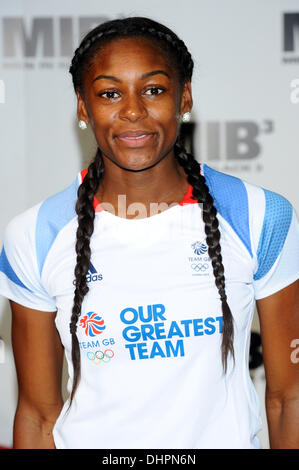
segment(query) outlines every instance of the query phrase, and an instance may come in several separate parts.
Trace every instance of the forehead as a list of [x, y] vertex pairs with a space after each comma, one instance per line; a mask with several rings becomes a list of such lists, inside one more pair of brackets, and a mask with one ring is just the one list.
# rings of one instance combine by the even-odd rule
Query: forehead
[[93, 56], [88, 71], [89, 79], [96, 73], [107, 71], [111, 75], [118, 75], [125, 72], [134, 71], [137, 73], [144, 72], [148, 72], [155, 69], [163, 69], [171, 75], [175, 75], [176, 71], [167, 56], [157, 44], [149, 39], [141, 37], [134, 38], [122, 38], [114, 40], [103, 45]]

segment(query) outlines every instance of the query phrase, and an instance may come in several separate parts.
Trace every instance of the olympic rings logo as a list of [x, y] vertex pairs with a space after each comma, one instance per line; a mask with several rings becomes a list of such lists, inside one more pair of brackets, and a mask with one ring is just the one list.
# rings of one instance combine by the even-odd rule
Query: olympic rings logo
[[195, 270], [197, 272], [201, 271], [205, 271], [208, 267], [208, 264], [206, 263], [201, 263], [195, 264], [194, 262], [191, 266], [193, 270]]
[[101, 363], [101, 362], [108, 363], [114, 357], [114, 353], [113, 350], [109, 349], [107, 349], [103, 352], [104, 351], [96, 351], [95, 353], [91, 352], [87, 352], [87, 356], [89, 360], [93, 361], [93, 363], [97, 365]]

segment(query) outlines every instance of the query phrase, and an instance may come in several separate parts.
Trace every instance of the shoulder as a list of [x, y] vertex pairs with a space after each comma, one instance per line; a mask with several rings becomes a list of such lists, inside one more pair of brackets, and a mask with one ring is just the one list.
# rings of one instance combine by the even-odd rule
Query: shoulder
[[59, 227], [76, 215], [75, 208], [77, 197], [77, 192], [80, 182], [80, 172], [74, 181], [69, 186], [34, 205], [12, 218], [7, 225], [5, 231], [11, 233], [16, 231], [20, 227], [30, 230], [36, 228], [36, 224], [41, 223], [51, 224], [52, 226]]
[[271, 234], [275, 232], [276, 244], [278, 248], [283, 243], [289, 229], [292, 219], [295, 215], [293, 206], [287, 198], [280, 194], [257, 185], [250, 183], [243, 179], [216, 170], [206, 164], [203, 164], [203, 172], [217, 211], [231, 226], [242, 240], [252, 257], [253, 253], [261, 249], [261, 245], [265, 246], [267, 239], [271, 239]]
[[37, 216], [37, 231], [41, 226], [51, 226], [51, 230], [59, 231], [65, 225], [76, 216], [75, 206], [77, 199], [77, 193], [80, 182], [79, 181], [79, 175], [73, 182], [73, 183], [61, 191], [45, 199], [40, 205]]
[[272, 191], [251, 183], [241, 178], [216, 170], [204, 163], [203, 166], [203, 171], [207, 184], [217, 206], [219, 207], [220, 211], [226, 210], [227, 211], [240, 207], [240, 210], [248, 207], [248, 204], [253, 202], [257, 205], [258, 202], [263, 202], [263, 206], [259, 212], [263, 214], [266, 206], [268, 211], [281, 212], [289, 211], [292, 205], [288, 199], [279, 193]]
[[6, 253], [20, 251], [28, 250], [37, 257], [40, 272], [41, 272], [44, 260], [58, 234], [76, 215], [75, 206], [77, 198], [77, 192], [80, 182], [80, 172], [74, 181], [69, 186], [38, 203], [12, 218], [7, 225], [4, 232], [3, 249]]

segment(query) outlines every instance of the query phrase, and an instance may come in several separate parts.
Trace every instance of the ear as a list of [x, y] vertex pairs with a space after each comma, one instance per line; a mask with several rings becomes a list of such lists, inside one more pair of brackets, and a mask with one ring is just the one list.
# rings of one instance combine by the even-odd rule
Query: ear
[[180, 114], [182, 115], [186, 112], [191, 112], [191, 111], [193, 104], [191, 85], [191, 84], [190, 80], [187, 80], [184, 85], [182, 94], [181, 98], [180, 109]]
[[77, 97], [77, 114], [78, 120], [83, 120], [87, 125], [89, 122], [89, 117], [87, 111], [86, 106], [82, 97], [79, 91], [77, 89], [76, 93]]

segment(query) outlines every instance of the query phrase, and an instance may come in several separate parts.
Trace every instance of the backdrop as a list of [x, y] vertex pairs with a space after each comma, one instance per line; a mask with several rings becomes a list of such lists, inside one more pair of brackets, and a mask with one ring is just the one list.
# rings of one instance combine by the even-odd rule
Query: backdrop
[[[78, 132], [75, 97], [68, 68], [74, 50], [85, 33], [100, 22], [122, 16], [147, 16], [167, 25], [183, 38], [194, 57], [195, 67], [193, 83], [194, 105], [191, 124], [185, 128], [188, 145], [192, 145], [197, 159], [217, 169], [281, 194], [291, 201], [298, 213], [299, 202], [297, 177], [298, 172], [299, 98], [299, 0], [185, 0], [176, 4], [171, 0], [152, 0], [148, 2], [133, 0], [112, 0], [108, 2], [101, 0], [53, 0], [49, 2], [34, 0], [1, 0], [0, 11], [0, 113], [1, 197], [0, 242], [5, 227], [11, 218], [44, 199], [71, 184], [78, 171], [86, 167], [97, 147], [90, 132]], [[11, 321], [8, 301], [0, 297], [0, 445], [12, 446], [12, 428], [17, 396], [16, 374], [11, 346]], [[261, 400], [264, 427], [259, 436], [264, 448], [269, 446], [264, 404], [264, 392], [265, 384], [257, 316], [255, 315], [252, 330], [251, 361], [251, 374]]]

